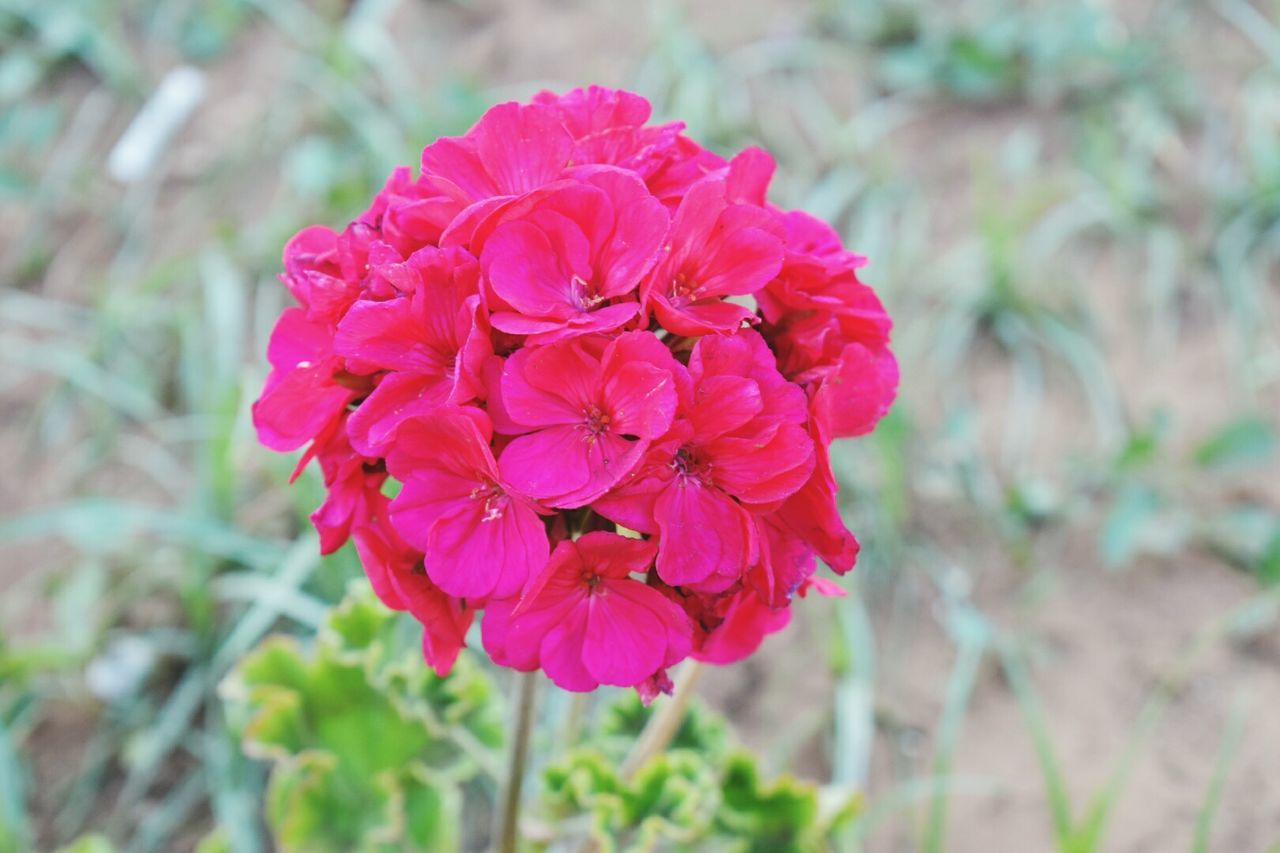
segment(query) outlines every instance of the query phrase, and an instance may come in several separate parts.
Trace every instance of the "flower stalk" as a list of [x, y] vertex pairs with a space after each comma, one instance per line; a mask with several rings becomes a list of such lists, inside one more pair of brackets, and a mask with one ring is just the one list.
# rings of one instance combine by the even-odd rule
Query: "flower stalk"
[[700, 661], [690, 658], [681, 665], [676, 677], [673, 692], [670, 698], [661, 703], [644, 728], [620, 768], [621, 777], [628, 780], [653, 757], [667, 748], [682, 724], [690, 701], [704, 668]]
[[520, 806], [536, 703], [537, 672], [517, 674], [517, 688], [516, 711], [510, 744], [506, 777], [500, 794], [494, 829], [495, 849], [503, 853], [516, 853], [518, 846]]

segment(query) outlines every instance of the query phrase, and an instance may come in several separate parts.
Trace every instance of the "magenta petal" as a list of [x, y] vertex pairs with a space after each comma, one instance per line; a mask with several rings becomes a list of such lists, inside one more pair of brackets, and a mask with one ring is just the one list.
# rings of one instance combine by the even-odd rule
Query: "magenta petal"
[[595, 689], [600, 684], [583, 663], [583, 652], [587, 633], [588, 607], [577, 607], [568, 612], [565, 618], [551, 628], [542, 641], [539, 653], [542, 668], [555, 684], [563, 689], [576, 692], [587, 692]]
[[612, 415], [611, 428], [618, 433], [652, 439], [662, 436], [671, 425], [677, 406], [675, 379], [671, 371], [643, 363], [629, 363], [623, 365], [612, 374], [605, 388], [604, 396]]
[[503, 194], [495, 185], [476, 152], [473, 141], [465, 138], [447, 137], [437, 140], [422, 151], [421, 166], [424, 175], [446, 179], [449, 185], [458, 189], [462, 195], [471, 200], [479, 200]]
[[404, 611], [409, 605], [400, 594], [393, 577], [403, 557], [386, 533], [374, 525], [366, 525], [353, 530], [352, 537], [361, 563], [375, 593], [382, 603], [393, 610]]
[[694, 408], [690, 415], [696, 433], [703, 441], [728, 433], [745, 425], [760, 412], [763, 406], [759, 385], [753, 380], [739, 376], [719, 375], [705, 378], [698, 383], [695, 396]]
[[813, 442], [806, 431], [797, 425], [783, 423], [766, 439], [762, 434], [748, 438], [726, 437], [717, 440], [708, 447], [714, 458], [717, 484], [746, 503], [759, 504], [782, 500], [798, 491], [809, 478], [814, 466]]
[[662, 328], [679, 335], [694, 336], [733, 332], [755, 318], [754, 312], [744, 306], [724, 301], [705, 301], [682, 306], [674, 306], [661, 297], [654, 301], [654, 309]]
[[458, 506], [470, 503], [470, 495], [479, 484], [475, 477], [438, 469], [424, 467], [405, 480], [401, 491], [390, 504], [390, 518], [395, 529], [406, 542], [423, 551], [428, 547], [431, 529], [439, 518], [454, 512]]
[[267, 389], [253, 407], [253, 419], [260, 441], [266, 446], [279, 451], [295, 450], [317, 436], [331, 421], [340, 415], [354, 395], [353, 391], [332, 382], [332, 364], [323, 364], [313, 367], [292, 369], [275, 381], [269, 380]]
[[530, 335], [526, 344], [533, 346], [541, 346], [576, 337], [591, 334], [602, 334], [615, 331], [633, 320], [640, 313], [641, 307], [637, 302], [623, 302], [615, 305], [608, 305], [593, 311], [573, 315], [561, 323], [558, 328], [537, 332]]
[[443, 374], [449, 365], [437, 352], [427, 345], [422, 324], [414, 314], [410, 299], [405, 296], [382, 302], [359, 301], [353, 305], [339, 325], [334, 342], [335, 352], [387, 369]]
[[790, 606], [779, 610], [771, 610], [751, 591], [743, 591], [736, 596], [724, 620], [707, 638], [702, 647], [693, 656], [699, 660], [720, 665], [726, 665], [744, 659], [756, 651], [767, 636], [783, 629], [789, 624], [791, 616]]
[[657, 550], [653, 542], [647, 540], [626, 538], [610, 532], [594, 531], [583, 535], [574, 542], [573, 546], [584, 563], [593, 567], [600, 576], [610, 578], [625, 578], [634, 573], [645, 573], [652, 566]]
[[562, 265], [558, 254], [544, 231], [530, 223], [519, 221], [507, 223], [498, 228], [486, 243], [482, 255], [482, 264], [494, 292], [520, 312], [533, 317], [563, 317], [572, 312], [571, 295], [573, 273]]
[[515, 615], [514, 610], [524, 599], [511, 598], [490, 601], [485, 608], [482, 623], [482, 643], [495, 663], [527, 672], [538, 669], [541, 642], [552, 628], [563, 621], [566, 615], [577, 604], [576, 599], [567, 598]]
[[518, 423], [531, 427], [578, 423], [582, 421], [585, 412], [596, 400], [599, 362], [575, 341], [536, 349], [521, 349], [506, 361], [502, 381], [503, 404], [508, 415]]
[[515, 195], [533, 190], [554, 180], [569, 162], [574, 146], [573, 139], [564, 127], [556, 110], [542, 105], [522, 105], [508, 102], [491, 108], [481, 119], [473, 130], [477, 152], [498, 189], [504, 194]]
[[813, 399], [814, 415], [822, 420], [825, 430], [834, 437], [852, 437], [870, 432], [889, 409], [896, 394], [899, 378], [896, 360], [887, 350], [875, 351], [855, 342], [844, 347], [837, 368], [825, 377]]
[[531, 573], [543, 569], [549, 548], [544, 527], [534, 512], [506, 498], [493, 505], [480, 501], [460, 502], [453, 511], [443, 516], [432, 526], [425, 551], [425, 564], [432, 581], [444, 591], [462, 598], [509, 597], [519, 592]]
[[500, 311], [491, 315], [490, 320], [493, 327], [508, 334], [517, 335], [528, 335], [558, 331], [567, 327], [564, 321], [556, 319], [544, 319], [528, 316], [514, 312]]
[[392, 438], [396, 429], [405, 419], [430, 410], [446, 402], [449, 389], [444, 377], [407, 373], [392, 373], [385, 376], [379, 384], [348, 418], [348, 431], [353, 449], [366, 456], [376, 457], [385, 456], [385, 446]]
[[409, 574], [399, 576], [400, 594], [407, 603], [410, 612], [423, 626], [422, 648], [424, 657], [437, 675], [443, 677], [449, 674], [465, 641], [466, 633], [474, 617], [474, 610], [464, 609], [460, 601], [432, 585], [425, 576]]
[[708, 294], [725, 295], [754, 293], [775, 277], [782, 266], [783, 256], [781, 240], [760, 228], [741, 228], [723, 237], [718, 243], [714, 256], [703, 265], [700, 283]]
[[552, 505], [565, 508], [574, 508], [586, 505], [601, 497], [634, 469], [648, 448], [648, 441], [627, 439], [614, 434], [606, 433], [599, 435], [588, 451], [590, 476], [586, 484], [574, 491], [548, 500]]
[[571, 493], [587, 486], [594, 475], [593, 442], [589, 441], [589, 435], [577, 426], [553, 426], [515, 439], [502, 452], [499, 463], [503, 479], [520, 493], [538, 499], [555, 497]]
[[[605, 582], [604, 591], [593, 594], [587, 598], [588, 619], [582, 652], [583, 664], [599, 683], [617, 686], [632, 686], [646, 679], [661, 667], [664, 659], [665, 627], [644, 600], [642, 593], [647, 592], [664, 601], [660, 593], [634, 580], [621, 579]], [[628, 596], [628, 587], [639, 587], [630, 591], [634, 598]]]
[[667, 467], [650, 471], [648, 461], [643, 461], [639, 464], [640, 472], [626, 481], [623, 485], [610, 491], [592, 503], [592, 509], [606, 518], [629, 529], [643, 533], [654, 534], [658, 532], [654, 517], [654, 507], [657, 499], [671, 483], [672, 472], [669, 466], [670, 456], [665, 455]]
[[752, 561], [752, 546], [754, 539], [754, 525], [749, 514], [724, 493], [691, 481], [677, 480], [660, 495], [655, 503], [654, 516], [660, 532], [657, 571], [663, 581], [673, 586], [696, 584], [713, 575], [728, 576], [743, 574]]

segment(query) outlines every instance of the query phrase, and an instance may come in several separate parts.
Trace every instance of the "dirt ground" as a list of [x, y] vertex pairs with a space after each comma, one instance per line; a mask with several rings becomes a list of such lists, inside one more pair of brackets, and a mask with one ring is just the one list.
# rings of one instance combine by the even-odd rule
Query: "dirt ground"
[[[1132, 739], [1145, 701], [1168, 686], [1171, 699], [1136, 758], [1104, 849], [1157, 853], [1188, 848], [1230, 717], [1240, 715], [1246, 735], [1228, 779], [1213, 837], [1215, 851], [1261, 851], [1280, 841], [1280, 644], [1275, 631], [1239, 639], [1212, 634], [1213, 627], [1258, 592], [1257, 582], [1207, 555], [1189, 551], [1170, 559], [1146, 558], [1119, 572], [1102, 566], [1093, 529], [1079, 529], [1040, 548], [1034, 575], [1017, 565], [959, 497], [914, 505], [912, 522], [952, 546], [946, 555], [975, 579], [972, 600], [1000, 628], [1018, 632], [1035, 647], [1034, 680], [1077, 812], [1105, 785]], [[424, 90], [452, 76], [475, 77], [511, 95], [525, 95], [537, 85], [627, 84], [648, 47], [643, 28], [620, 26], [617, 17], [587, 2], [541, 1], [506, 4], [401, 4], [394, 31], [417, 34], [407, 55]], [[1035, 851], [1052, 849], [1052, 822], [1030, 732], [995, 657], [987, 656], [964, 724], [953, 771], [962, 780], [949, 808], [948, 849], [956, 851]], [[906, 578], [891, 602], [870, 602], [878, 647], [877, 731], [868, 802], [909, 778], [927, 775], [956, 648], [939, 620], [935, 590]], [[1081, 264], [1098, 315], [1109, 321], [1102, 334], [1127, 415], [1136, 419], [1162, 405], [1178, 413], [1174, 446], [1184, 448], [1235, 402], [1217, 328], [1192, 320], [1174, 352], [1154, 358], [1126, 325], [1135, 296], [1130, 269], [1104, 255]], [[829, 745], [819, 732], [832, 697], [821, 603], [806, 602], [810, 612], [754, 660], [708, 676], [704, 693], [737, 723], [744, 741], [768, 754], [782, 732], [795, 739], [799, 772], [821, 778], [830, 768]], [[205, 232], [182, 199], [185, 183], [216, 149], [273, 107], [273, 75], [281, 37], [277, 30], [257, 24], [210, 68], [210, 96], [174, 147], [163, 193], [171, 198], [155, 244], [174, 255], [199, 243]], [[930, 111], [884, 140], [899, 151], [918, 151], [931, 195], [951, 197], [957, 209], [936, 222], [938, 240], [965, 227], [973, 165], [1016, 124], [1055, 121], [1028, 108], [946, 109]], [[30, 458], [29, 415], [46, 389], [38, 377], [5, 388], [0, 414], [0, 508], [5, 516], [57, 503], [72, 489], [58, 460]], [[1094, 441], [1080, 394], [1066, 379], [1050, 383], [1032, 456], [1042, 471], [1056, 471], [1078, 449]], [[754, 0], [730, 16], [712, 4], [691, 4], [690, 26], [721, 51], [794, 27], [790, 3]], [[89, 305], [94, 294], [77, 293], [78, 271], [93, 265], [114, 239], [109, 225], [89, 220], [57, 223], [76, 247], [54, 261], [42, 287], [43, 294]], [[966, 368], [982, 413], [984, 442], [1000, 448], [1009, 376], [994, 358]], [[38, 590], [43, 574], [68, 563], [67, 549], [44, 544], [6, 551], [0, 566], [0, 588]], [[915, 850], [920, 803], [886, 819], [868, 840], [873, 851]], [[238, 175], [225, 188], [227, 202], [251, 218], [257, 200], [271, 196], [275, 175]], [[163, 499], [134, 473], [106, 466], [87, 482], [93, 492]], [[65, 750], [80, 729], [74, 711], [58, 727], [58, 751], [36, 756], [39, 777], [57, 776], [72, 760]], [[1271, 505], [1280, 505], [1280, 471], [1257, 471], [1240, 485]], [[904, 379], [904, 404], [928, 418], [927, 401], [935, 389], [914, 386]], [[45, 621], [36, 607], [22, 614], [32, 627]], [[1199, 637], [1212, 638], [1193, 655]]]

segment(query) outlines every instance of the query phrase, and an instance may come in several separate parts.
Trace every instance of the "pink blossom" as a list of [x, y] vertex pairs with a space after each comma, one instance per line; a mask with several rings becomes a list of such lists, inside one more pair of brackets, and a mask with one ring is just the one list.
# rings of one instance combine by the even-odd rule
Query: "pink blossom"
[[677, 335], [691, 336], [731, 332], [754, 319], [754, 312], [744, 305], [722, 298], [752, 294], [773, 279], [782, 265], [781, 229], [772, 213], [758, 206], [734, 203], [727, 195], [726, 177], [711, 176], [693, 185], [680, 203], [672, 222], [668, 253], [648, 276], [642, 293], [663, 328]]
[[499, 463], [505, 479], [524, 493], [557, 507], [579, 507], [601, 496], [634, 468], [652, 440], [664, 434], [671, 425], [677, 404], [676, 375], [684, 370], [651, 332], [630, 332], [611, 340], [596, 335], [534, 349], [522, 349], [507, 360], [501, 379], [501, 409], [511, 421], [509, 431], [522, 433], [503, 450]]
[[474, 611], [458, 598], [447, 595], [432, 583], [423, 569], [423, 555], [406, 544], [380, 517], [356, 529], [353, 534], [360, 558], [376, 594], [391, 609], [410, 612], [423, 626], [423, 656], [441, 677], [449, 674], [460, 650], [465, 646], [465, 637], [474, 617]]
[[650, 681], [690, 653], [691, 626], [684, 612], [660, 592], [631, 576], [649, 570], [656, 554], [653, 544], [601, 531], [560, 543], [545, 568], [519, 600], [491, 601], [482, 623], [485, 648], [497, 663], [527, 672], [541, 667], [556, 685], [571, 691], [590, 691], [601, 685], [634, 686]]
[[577, 334], [613, 331], [633, 321], [641, 313], [637, 290], [642, 277], [651, 267], [667, 234], [668, 216], [662, 204], [649, 195], [642, 182], [630, 172], [604, 167], [590, 167], [576, 171], [577, 179], [504, 210], [488, 227], [494, 229], [485, 241], [481, 257], [486, 277], [498, 302], [492, 320], [495, 327], [510, 334], [529, 335], [527, 345], [547, 343]]
[[386, 300], [365, 299], [356, 301], [339, 324], [333, 349], [366, 370], [387, 371], [351, 417], [349, 428], [354, 449], [370, 456], [379, 456], [400, 422], [444, 404], [461, 405], [476, 399], [482, 392], [481, 369], [492, 351], [487, 320], [478, 291], [479, 264], [462, 250], [426, 248], [414, 253], [407, 261], [382, 264], [374, 268], [375, 275], [388, 283], [395, 295]]
[[559, 95], [545, 91], [535, 96], [533, 102], [556, 107], [563, 124], [575, 141], [573, 162], [577, 164], [609, 164], [632, 170], [642, 178], [647, 177], [667, 162], [674, 153], [683, 123], [679, 122], [656, 126], [646, 126], [653, 109], [647, 100], [633, 93], [596, 86], [592, 86]]
[[304, 308], [289, 308], [281, 315], [272, 333], [267, 354], [272, 368], [262, 395], [253, 405], [253, 419], [261, 442], [272, 449], [285, 451], [297, 449], [317, 436], [344, 414], [349, 403], [360, 396], [360, 392], [367, 383], [362, 378], [345, 375], [342, 362], [333, 351], [334, 330], [324, 322], [310, 320]]
[[426, 570], [433, 583], [448, 594], [463, 598], [509, 597], [518, 593], [530, 576], [544, 567], [549, 549], [546, 529], [533, 502], [510, 487], [501, 477], [490, 449], [491, 429], [488, 419], [479, 409], [441, 408], [426, 416], [417, 416], [402, 423], [387, 462], [389, 471], [405, 485], [390, 505], [390, 522], [406, 542], [424, 553]]
[[780, 375], [762, 338], [750, 330], [729, 337], [711, 336], [700, 339], [690, 358], [691, 391], [682, 403], [681, 415], [669, 433], [654, 445], [634, 476], [593, 505], [598, 512], [637, 531], [659, 535], [658, 575], [668, 584], [722, 590], [733, 584], [758, 558], [757, 528], [749, 509], [767, 510], [779, 504], [805, 484], [814, 466], [813, 444], [803, 426], [807, 418], [803, 392]]
[[353, 527], [366, 523], [382, 501], [381, 488], [386, 479], [386, 472], [380, 461], [368, 459], [354, 452], [343, 425], [337, 425], [314, 443], [314, 456], [319, 460], [327, 493], [326, 500], [310, 517], [320, 536], [322, 554], [332, 553], [346, 543]]
[[784, 216], [787, 232], [787, 255], [779, 275], [757, 296], [766, 322], [763, 331], [778, 354], [778, 365], [787, 376], [807, 387], [813, 396], [814, 415], [830, 435], [842, 438], [869, 432], [888, 409], [897, 393], [898, 366], [888, 347], [891, 321], [874, 292], [859, 280], [855, 271], [865, 264], [866, 259], [844, 250], [830, 227], [798, 211]]

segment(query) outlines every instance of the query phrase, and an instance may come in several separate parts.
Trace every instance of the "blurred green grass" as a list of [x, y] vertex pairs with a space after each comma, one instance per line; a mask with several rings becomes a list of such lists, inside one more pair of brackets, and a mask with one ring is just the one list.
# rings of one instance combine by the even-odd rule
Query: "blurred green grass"
[[[780, 160], [775, 200], [829, 218], [872, 263], [868, 275], [893, 311], [904, 378], [902, 402], [874, 437], [836, 451], [851, 524], [867, 546], [849, 600], [808, 614], [827, 637], [835, 701], [816, 720], [834, 750], [825, 765], [839, 783], [870, 786], [871, 816], [848, 845], [868, 844], [878, 824], [895, 825], [914, 850], [948, 847], [948, 820], [984, 787], [956, 774], [966, 715], [987, 659], [1015, 660], [1035, 642], [985, 613], [972, 590], [990, 574], [1009, 571], [1031, 592], [1060, 581], [1069, 543], [1087, 538], [1099, 567], [1211, 554], [1223, 570], [1257, 577], [1235, 614], [1213, 614], [1201, 637], [1275, 631], [1275, 585], [1280, 579], [1280, 494], [1276, 489], [1280, 364], [1277, 270], [1280, 224], [1280, 39], [1275, 3], [1162, 1], [1125, 4], [964, 0], [944, 7], [919, 0], [755, 1], [731, 27], [701, 4], [657, 3], [643, 15], [624, 5], [551, 4], [520, 12], [478, 2], [242, 0], [0, 0], [0, 386], [4, 399], [0, 619], [0, 849], [60, 845], [92, 827], [139, 851], [188, 847], [212, 821], [238, 828], [237, 849], [258, 849], [261, 773], [227, 736], [213, 688], [234, 661], [274, 627], [308, 633], [359, 569], [349, 550], [319, 561], [306, 519], [321, 489], [312, 475], [285, 489], [290, 463], [256, 447], [246, 411], [262, 380], [266, 334], [286, 295], [274, 280], [284, 239], [303, 224], [349, 220], [389, 171], [438, 135], [461, 132], [493, 100], [592, 82], [634, 87], [718, 149], [763, 144]], [[927, 610], [960, 652], [938, 695], [940, 714], [924, 773], [876, 774], [872, 752], [897, 736], [878, 695], [906, 650], [895, 618]], [[190, 122], [140, 180], [123, 186], [104, 172], [111, 146], [168, 73], [182, 63], [204, 69], [207, 91]], [[1010, 678], [1041, 756], [1060, 848], [1097, 850], [1115, 784], [1079, 826], [1025, 672]], [[1219, 769], [1205, 761], [1203, 835], [1209, 834], [1240, 728]], [[93, 696], [83, 674], [96, 664], [132, 686], [120, 695]], [[624, 48], [602, 43], [611, 15], [638, 19]], [[150, 652], [138, 673], [119, 652], [135, 639]], [[780, 739], [773, 760], [789, 764], [798, 746]], [[53, 738], [74, 743], [49, 759]]]

